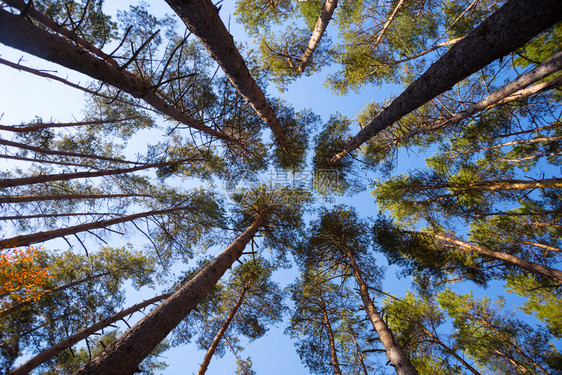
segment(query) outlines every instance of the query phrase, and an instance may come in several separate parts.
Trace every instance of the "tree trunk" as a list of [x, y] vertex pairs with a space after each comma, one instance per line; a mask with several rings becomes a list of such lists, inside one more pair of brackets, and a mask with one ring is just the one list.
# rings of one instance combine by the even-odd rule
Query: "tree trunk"
[[368, 373], [364, 360], [363, 354], [361, 350], [354, 331], [350, 324], [348, 328], [353, 339], [354, 345], [356, 349], [358, 359], [360, 362], [365, 375], [368, 375]]
[[448, 183], [416, 187], [419, 190], [444, 189], [453, 189], [456, 191], [451, 195], [457, 195], [464, 194], [471, 191], [491, 191], [514, 190], [519, 190], [534, 189], [538, 188], [543, 189], [547, 189], [562, 188], [562, 179], [558, 178], [551, 178], [553, 179], [533, 180], [500, 180], [478, 181], [466, 183]]
[[[50, 294], [65, 290], [79, 284], [93, 280], [105, 276], [111, 275], [111, 271], [93, 275], [77, 280], [73, 281], [57, 287], [48, 290], [43, 294]], [[33, 302], [32, 300], [25, 300], [0, 311], [0, 318], [6, 315], [17, 311]]]
[[55, 155], [69, 157], [74, 157], [92, 159], [113, 162], [119, 163], [138, 164], [143, 164], [115, 158], [105, 157], [99, 155], [85, 154], [72, 152], [53, 150], [46, 149], [38, 147], [32, 146], [22, 143], [0, 139], [0, 145], [3, 145], [11, 147], [16, 147], [22, 149], [28, 150], [37, 153], [49, 155]]
[[380, 42], [388, 28], [395, 18], [399, 10], [402, 6], [404, 4], [405, 0], [399, 0], [393, 11], [383, 26], [372, 46], [370, 46], [370, 51], [373, 51]]
[[165, 0], [179, 16], [191, 32], [196, 35], [222, 69], [237, 90], [250, 104], [271, 129], [282, 150], [290, 156], [286, 138], [282, 128], [272, 108], [266, 99], [264, 94], [254, 80], [234, 42], [233, 38], [218, 15], [218, 10], [210, 0]]
[[545, 0], [538, 2], [531, 0], [510, 0], [471, 32], [428, 68], [426, 72], [415, 81], [386, 108], [378, 115], [347, 144], [342, 151], [335, 155], [329, 162], [334, 163], [401, 118], [434, 98], [438, 95], [452, 88], [455, 84], [496, 60], [521, 47], [538, 34], [558, 22], [562, 19], [562, 3], [558, 0]]
[[78, 200], [91, 199], [111, 199], [118, 198], [141, 197], [152, 197], [147, 194], [130, 194], [76, 194], [54, 195], [47, 195], [35, 196], [31, 195], [27, 196], [0, 196], [0, 204], [13, 203], [39, 202], [46, 201]]
[[392, 333], [386, 323], [382, 318], [376, 308], [369, 294], [368, 287], [362, 276], [359, 268], [355, 260], [351, 249], [344, 245], [343, 249], [353, 271], [359, 290], [365, 311], [385, 349], [387, 355], [391, 364], [394, 368], [397, 375], [418, 375], [418, 373], [411, 363], [406, 353], [398, 343], [394, 339]]
[[177, 121], [202, 132], [230, 143], [240, 144], [229, 136], [205, 125], [199, 121], [185, 114], [171, 105], [157, 94], [152, 83], [143, 81], [140, 77], [132, 73], [114, 66], [83, 49], [64, 37], [52, 34], [34, 25], [23, 17], [12, 14], [0, 8], [0, 42], [6, 45], [31, 54], [38, 57], [58, 64], [79, 72], [117, 88], [136, 98], [140, 98], [162, 113]]
[[25, 133], [49, 128], [74, 127], [93, 125], [109, 124], [135, 120], [140, 119], [140, 117], [129, 117], [127, 118], [119, 119], [97, 120], [77, 122], [61, 123], [42, 123], [19, 125], [0, 125], [0, 130], [2, 130], [17, 133]]
[[45, 175], [41, 175], [18, 178], [9, 178], [0, 180], [0, 188], [12, 187], [26, 185], [56, 181], [65, 181], [73, 179], [98, 177], [116, 175], [134, 172], [140, 170], [144, 170], [164, 165], [167, 163], [156, 163], [154, 164], [147, 164], [135, 167], [110, 170], [104, 170], [92, 172], [85, 172], [65, 173]]
[[553, 57], [530, 71], [520, 76], [508, 84], [472, 105], [463, 111], [455, 114], [449, 118], [436, 124], [412, 130], [398, 139], [397, 142], [407, 140], [420, 133], [425, 133], [451, 126], [471, 116], [478, 112], [486, 110], [498, 105], [529, 96], [548, 89], [559, 86], [562, 82], [562, 76], [547, 82], [540, 83], [525, 89], [528, 86], [562, 69], [562, 52], [557, 54]]
[[323, 323], [327, 331], [328, 338], [330, 346], [330, 352], [331, 362], [335, 375], [342, 375], [338, 359], [337, 354], [334, 335], [330, 322], [327, 312], [327, 308], [324, 300], [322, 296], [320, 296], [320, 305], [322, 312], [323, 319]]
[[325, 0], [320, 16], [317, 21], [315, 25], [314, 29], [307, 47], [300, 59], [300, 62], [296, 72], [303, 73], [305, 69], [310, 63], [311, 58], [314, 52], [318, 46], [325, 31], [329, 23], [338, 4], [338, 0]]
[[152, 304], [168, 298], [171, 294], [164, 294], [152, 298], [130, 307], [90, 326], [77, 333], [70, 336], [64, 340], [59, 342], [40, 353], [9, 373], [9, 375], [24, 375], [28, 374], [34, 369], [43, 363], [49, 360], [80, 341], [88, 337], [98, 331]]
[[414, 234], [419, 234], [423, 236], [429, 237], [453, 244], [458, 246], [462, 249], [471, 252], [477, 253], [527, 270], [535, 274], [543, 276], [562, 284], [562, 271], [526, 260], [517, 256], [492, 250], [481, 246], [468, 243], [455, 238], [433, 233], [423, 232], [407, 232]]
[[248, 228], [218, 256], [196, 275], [190, 279], [176, 292], [125, 333], [90, 362], [73, 375], [131, 375], [135, 373], [139, 363], [174, 329], [208, 292], [241, 255], [245, 247], [252, 239], [263, 222], [263, 217], [258, 215], [252, 225]]
[[110, 226], [135, 220], [141, 218], [169, 213], [184, 210], [188, 210], [191, 208], [183, 206], [181, 207], [175, 207], [167, 209], [143, 212], [117, 218], [93, 222], [47, 231], [33, 233], [0, 240], [0, 249], [11, 248], [22, 246], [26, 246], [45, 241], [61, 237], [91, 230], [105, 228]]
[[198, 371], [197, 375], [204, 375], [206, 372], [212, 358], [219, 344], [226, 332], [230, 324], [234, 318], [243, 302], [246, 292], [250, 285], [245, 285], [241, 293], [237, 302], [230, 312], [226, 320], [218, 332], [210, 346]]
[[1, 216], [0, 217], [0, 221], [17, 220], [27, 219], [48, 218], [61, 217], [84, 216], [105, 216], [109, 215], [114, 216], [123, 216], [123, 214], [114, 212], [106, 212], [98, 213], [94, 212], [88, 213], [80, 212], [78, 213], [69, 213], [47, 214], [25, 215]]

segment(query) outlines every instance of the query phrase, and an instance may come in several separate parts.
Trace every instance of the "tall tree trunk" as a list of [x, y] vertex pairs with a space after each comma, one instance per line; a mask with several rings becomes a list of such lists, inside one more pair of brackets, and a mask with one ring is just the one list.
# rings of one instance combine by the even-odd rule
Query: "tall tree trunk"
[[322, 8], [321, 13], [315, 25], [314, 29], [307, 47], [300, 59], [300, 62], [297, 68], [297, 73], [303, 73], [305, 69], [310, 63], [311, 58], [314, 52], [318, 46], [338, 4], [338, 0], [325, 0], [324, 4]]
[[242, 304], [244, 300], [245, 295], [250, 285], [249, 284], [244, 286], [244, 287], [235, 306], [231, 310], [227, 318], [218, 332], [210, 346], [207, 351], [203, 361], [198, 371], [197, 375], [204, 375], [206, 372], [212, 358], [220, 342], [228, 329], [230, 324], [236, 315], [238, 310]]
[[455, 189], [455, 192], [450, 195], [461, 195], [471, 191], [492, 191], [515, 190], [538, 189], [536, 188], [546, 189], [562, 188], [562, 178], [550, 178], [552, 179], [532, 180], [482, 180], [473, 182], [461, 183], [447, 183], [415, 187], [419, 190], [446, 189]]
[[13, 203], [39, 202], [46, 201], [78, 200], [89, 199], [111, 199], [118, 198], [141, 197], [151, 197], [151, 195], [145, 194], [136, 194], [130, 193], [132, 194], [75, 194], [53, 195], [47, 195], [35, 196], [31, 195], [25, 196], [0, 196], [0, 204]]
[[[50, 294], [65, 290], [67, 289], [85, 282], [91, 281], [101, 277], [111, 275], [111, 272], [105, 272], [93, 275], [85, 277], [81, 279], [73, 281], [57, 287], [48, 290], [42, 295]], [[25, 300], [0, 311], [0, 318], [8, 314], [18, 311], [24, 307], [35, 301], [32, 300]]]
[[334, 335], [330, 321], [327, 311], [327, 307], [324, 300], [322, 296], [320, 296], [320, 306], [322, 311], [323, 323], [326, 329], [328, 337], [330, 348], [330, 352], [331, 362], [335, 375], [342, 375], [338, 359]]
[[395, 341], [391, 331], [380, 315], [369, 294], [368, 287], [362, 276], [359, 268], [357, 264], [350, 248], [345, 245], [342, 246], [350, 265], [353, 270], [354, 276], [359, 287], [359, 291], [365, 311], [385, 349], [387, 355], [392, 366], [394, 366], [397, 375], [418, 375], [418, 373], [411, 363], [406, 353], [400, 345]]
[[557, 54], [553, 57], [530, 71], [521, 75], [508, 84], [472, 105], [463, 111], [455, 114], [451, 117], [445, 120], [432, 125], [414, 129], [399, 138], [396, 142], [407, 140], [420, 133], [425, 133], [451, 126], [477, 113], [491, 108], [497, 105], [505, 103], [532, 95], [542, 91], [556, 87], [562, 84], [562, 77], [555, 78], [547, 82], [540, 83], [525, 89], [528, 86], [562, 69], [562, 52]]
[[480, 254], [527, 270], [535, 274], [543, 276], [562, 284], [562, 271], [543, 265], [538, 264], [524, 259], [514, 255], [496, 251], [477, 245], [468, 243], [455, 238], [433, 233], [412, 231], [407, 233], [417, 234], [453, 244], [466, 251]]
[[187, 115], [171, 105], [156, 92], [151, 82], [146, 82], [137, 75], [110, 64], [101, 58], [85, 50], [64, 37], [52, 34], [34, 25], [23, 17], [12, 14], [0, 8], [0, 43], [10, 46], [38, 57], [61, 65], [84, 74], [121, 90], [136, 98], [140, 98], [162, 113], [179, 122], [209, 135], [230, 143], [240, 143], [227, 135], [205, 125], [199, 121]]
[[65, 181], [73, 179], [98, 177], [116, 175], [129, 173], [141, 170], [144, 170], [164, 165], [167, 163], [157, 163], [153, 164], [147, 164], [135, 167], [91, 172], [83, 172], [65, 173], [45, 175], [41, 175], [17, 178], [0, 179], [0, 188], [12, 187], [26, 185], [56, 181]]
[[354, 345], [356, 349], [357, 355], [358, 360], [359, 360], [365, 375], [369, 375], [365, 364], [364, 357], [358, 342], [357, 339], [356, 334], [350, 324], [348, 328], [353, 339]]
[[171, 294], [163, 294], [137, 304], [96, 323], [69, 337], [55, 344], [49, 348], [41, 352], [8, 374], [11, 375], [27, 375], [34, 369], [80, 341], [85, 339], [94, 333], [109, 326], [114, 323], [150, 305], [168, 298]]
[[45, 241], [95, 229], [100, 229], [146, 217], [170, 213], [182, 210], [188, 210], [191, 208], [183, 206], [181, 207], [176, 207], [160, 210], [148, 211], [129, 215], [116, 218], [87, 223], [53, 230], [33, 233], [0, 240], [0, 249], [11, 248], [22, 246], [26, 246]]
[[131, 375], [135, 373], [139, 363], [174, 329], [208, 292], [241, 255], [245, 247], [252, 239], [262, 224], [263, 217], [258, 215], [253, 223], [232, 243], [218, 256], [196, 275], [187, 281], [183, 286], [164, 302], [152, 311], [96, 357], [82, 368], [74, 373], [74, 375]]
[[0, 125], [0, 130], [2, 130], [17, 133], [25, 133], [49, 128], [74, 127], [93, 125], [99, 125], [104, 124], [117, 123], [134, 120], [141, 119], [141, 117], [127, 117], [129, 118], [118, 119], [96, 120], [78, 122], [60, 123], [42, 123], [19, 125]]
[[329, 162], [334, 163], [401, 118], [434, 98], [438, 95], [452, 88], [455, 84], [496, 60], [521, 47], [535, 36], [561, 20], [562, 16], [562, 3], [558, 0], [545, 0], [538, 2], [531, 0], [510, 0], [489, 17], [428, 68], [426, 72], [415, 81], [351, 140], [341, 151], [332, 158]]
[[399, 0], [393, 11], [390, 15], [387, 20], [383, 26], [376, 39], [370, 48], [372, 52], [380, 42], [391, 23], [394, 21], [399, 10], [402, 6], [404, 4], [405, 0]]
[[270, 128], [281, 148], [287, 155], [291, 156], [285, 135], [273, 109], [268, 102], [264, 94], [251, 75], [245, 62], [235, 44], [232, 36], [228, 31], [219, 16], [217, 8], [210, 0], [165, 0], [180, 17], [191, 32], [196, 35], [222, 69], [237, 90], [251, 105]]
[[23, 149], [37, 153], [48, 155], [55, 155], [69, 157], [74, 157], [107, 161], [119, 163], [138, 164], [143, 164], [120, 159], [101, 156], [99, 155], [86, 154], [64, 151], [52, 150], [33, 146], [23, 143], [5, 140], [0, 138], [0, 145], [3, 145], [11, 147], [15, 147]]

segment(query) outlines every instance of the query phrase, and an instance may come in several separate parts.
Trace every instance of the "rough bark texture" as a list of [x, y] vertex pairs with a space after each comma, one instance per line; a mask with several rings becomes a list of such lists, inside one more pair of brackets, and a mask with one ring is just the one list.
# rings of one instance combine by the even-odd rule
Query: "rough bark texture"
[[334, 163], [401, 118], [434, 98], [438, 95], [450, 89], [457, 83], [497, 59], [522, 46], [539, 33], [558, 22], [562, 19], [562, 2], [558, 0], [543, 0], [539, 2], [532, 0], [510, 0], [447, 52], [428, 68], [426, 72], [415, 81], [385, 109], [364, 128], [345, 146], [343, 150], [333, 157], [329, 162]]
[[363, 305], [368, 317], [372, 324], [379, 338], [385, 349], [387, 355], [391, 364], [394, 368], [397, 375], [418, 375], [417, 371], [410, 362], [407, 354], [402, 348], [394, 339], [392, 333], [386, 323], [382, 318], [374, 304], [369, 294], [368, 287], [361, 274], [360, 270], [350, 249], [344, 246], [345, 254], [353, 270], [354, 276], [359, 287], [359, 291]]
[[210, 0], [165, 0], [180, 17], [192, 33], [197, 36], [213, 58], [219, 65], [238, 91], [251, 105], [264, 121], [268, 124], [281, 148], [288, 154], [288, 147], [286, 138], [282, 128], [272, 108], [266, 99], [264, 94], [251, 75], [249, 70], [234, 42], [233, 38], [218, 15], [218, 10]]
[[535, 94], [541, 91], [555, 87], [562, 83], [562, 77], [557, 78], [550, 81], [538, 84], [527, 89], [524, 88], [554, 73], [562, 68], [562, 52], [557, 54], [552, 58], [528, 72], [520, 76], [508, 84], [469, 107], [465, 110], [454, 115], [446, 120], [430, 126], [414, 129], [405, 135], [400, 137], [399, 142], [410, 138], [418, 134], [444, 128], [455, 124], [471, 116], [476, 113], [493, 107], [497, 105], [505, 103]]
[[246, 229], [243, 233], [218, 256], [196, 275], [190, 279], [171, 296], [109, 346], [101, 353], [81, 369], [75, 372], [74, 375], [131, 375], [135, 373], [139, 363], [174, 329], [208, 292], [222, 276], [242, 254], [245, 247], [253, 237], [263, 222], [263, 218], [259, 215], [252, 225]]
[[147, 300], [135, 305], [94, 324], [58, 343], [43, 351], [8, 374], [13, 375], [25, 375], [43, 363], [49, 360], [59, 354], [63, 351], [71, 347], [78, 342], [85, 339], [94, 333], [152, 304], [163, 300], [169, 297], [171, 294], [164, 294]]
[[250, 285], [246, 285], [243, 289], [236, 304], [231, 310], [227, 318], [221, 327], [207, 351], [203, 361], [198, 371], [197, 375], [204, 375], [217, 348], [228, 328], [230, 324], [236, 315], [238, 311], [244, 300], [245, 295]]
[[478, 245], [468, 243], [455, 238], [433, 233], [421, 232], [411, 232], [416, 233], [429, 237], [430, 237], [459, 246], [463, 250], [476, 253], [498, 260], [508, 263], [527, 270], [535, 274], [543, 276], [553, 280], [558, 283], [562, 284], [562, 271], [526, 260], [517, 256], [492, 250]]
[[175, 207], [168, 209], [143, 212], [112, 219], [98, 221], [47, 231], [33, 233], [0, 240], [0, 249], [11, 248], [22, 246], [26, 246], [45, 241], [90, 230], [105, 228], [110, 226], [127, 222], [146, 217], [169, 213], [177, 211], [191, 209], [188, 207]]
[[342, 374], [338, 360], [336, 347], [334, 335], [330, 322], [327, 312], [327, 308], [323, 298], [320, 296], [320, 305], [322, 312], [323, 319], [323, 323], [327, 331], [328, 338], [330, 346], [330, 354], [332, 367], [335, 375], [340, 375]]
[[314, 52], [318, 46], [338, 4], [338, 0], [326, 0], [321, 11], [320, 17], [318, 19], [315, 25], [311, 38], [305, 51], [301, 57], [299, 65], [297, 69], [297, 73], [303, 73], [306, 67], [310, 64], [310, 60]]
[[38, 57], [64, 66], [115, 87], [136, 98], [140, 98], [162, 113], [183, 124], [207, 134], [231, 143], [239, 143], [225, 134], [217, 131], [178, 110], [169, 104], [154, 91], [151, 83], [145, 82], [139, 77], [132, 73], [125, 70], [121, 70], [63, 37], [52, 34], [35, 26], [24, 18], [0, 9], [0, 43], [10, 46]]

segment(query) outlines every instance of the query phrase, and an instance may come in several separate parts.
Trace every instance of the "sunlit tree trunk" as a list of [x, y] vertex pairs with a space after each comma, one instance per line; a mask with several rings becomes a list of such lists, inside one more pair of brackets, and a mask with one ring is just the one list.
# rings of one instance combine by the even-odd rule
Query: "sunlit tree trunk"
[[320, 295], [320, 307], [322, 311], [323, 324], [325, 327], [327, 332], [330, 348], [330, 352], [331, 362], [335, 375], [342, 375], [341, 371], [338, 358], [333, 330], [328, 316], [327, 309], [324, 299]]
[[297, 68], [297, 73], [303, 73], [305, 69], [310, 63], [310, 61], [314, 52], [318, 46], [338, 4], [338, 0], [326, 0], [322, 8], [320, 16], [317, 21], [315, 25], [314, 29], [307, 47], [300, 59], [300, 62]]
[[9, 375], [25, 375], [43, 363], [44, 363], [80, 341], [85, 339], [94, 333], [146, 307], [150, 305], [168, 298], [171, 294], [163, 294], [134, 305], [92, 325], [75, 334], [71, 335], [66, 339], [57, 343], [49, 348], [43, 351], [20, 366], [12, 371]]
[[348, 261], [353, 270], [354, 276], [359, 287], [359, 292], [367, 315], [379, 337], [379, 339], [383, 345], [390, 362], [398, 375], [417, 375], [418, 373], [411, 363], [406, 353], [403, 349], [394, 339], [392, 333], [386, 323], [382, 318], [374, 304], [369, 294], [368, 287], [362, 276], [352, 252], [350, 248], [344, 245], [343, 248]]
[[532, 0], [510, 0], [489, 17], [428, 68], [425, 73], [416, 80], [385, 109], [381, 112], [366, 126], [337, 154], [329, 162], [334, 163], [403, 117], [452, 87], [458, 82], [486, 66], [495, 60], [504, 56], [522, 46], [538, 34], [562, 19], [562, 3], [558, 0], [546, 0], [539, 2]]
[[197, 375], [204, 375], [206, 372], [212, 358], [218, 346], [226, 332], [230, 324], [236, 315], [240, 307], [243, 303], [245, 294], [249, 287], [249, 285], [245, 285], [241, 293], [235, 306], [231, 309], [227, 318], [221, 327], [207, 351], [203, 361], [200, 366]]
[[208, 292], [241, 255], [245, 247], [252, 239], [262, 224], [263, 218], [258, 215], [253, 223], [231, 244], [202, 270], [186, 282], [171, 296], [125, 333], [90, 362], [73, 374], [78, 375], [97, 375], [101, 374], [108, 375], [131, 375], [135, 373], [140, 362], [174, 329]]

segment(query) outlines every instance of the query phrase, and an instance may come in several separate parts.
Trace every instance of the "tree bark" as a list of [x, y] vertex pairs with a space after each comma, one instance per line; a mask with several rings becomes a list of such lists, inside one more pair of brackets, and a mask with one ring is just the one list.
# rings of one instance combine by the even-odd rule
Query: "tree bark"
[[198, 37], [213, 58], [219, 65], [238, 91], [250, 104], [270, 128], [283, 151], [290, 156], [288, 145], [284, 132], [273, 110], [262, 91], [253, 78], [234, 42], [233, 38], [218, 15], [218, 11], [214, 4], [208, 0], [165, 0], [179, 16], [191, 32]]
[[338, 0], [325, 0], [320, 16], [317, 21], [315, 25], [314, 29], [307, 47], [305, 51], [301, 57], [299, 65], [297, 68], [297, 73], [303, 73], [305, 69], [310, 63], [311, 58], [314, 52], [318, 46], [338, 4]]
[[402, 6], [404, 4], [405, 0], [399, 0], [393, 11], [386, 21], [373, 44], [370, 48], [372, 52], [380, 42], [388, 28], [395, 18], [399, 10]]
[[252, 239], [263, 222], [263, 217], [258, 215], [252, 225], [246, 229], [243, 233], [218, 256], [196, 275], [190, 279], [176, 292], [125, 333], [90, 362], [73, 375], [131, 375], [135, 373], [138, 365], [185, 317], [197, 304], [241, 255], [245, 247]]
[[395, 341], [391, 331], [380, 315], [369, 294], [368, 287], [362, 276], [352, 252], [350, 248], [344, 245], [343, 249], [351, 267], [353, 270], [354, 276], [359, 287], [359, 291], [363, 304], [363, 306], [380, 340], [384, 347], [390, 362], [394, 368], [397, 375], [418, 375], [418, 373], [411, 363], [406, 353], [399, 344]]
[[141, 117], [128, 117], [130, 118], [117, 119], [99, 120], [83, 121], [79, 122], [57, 123], [39, 123], [35, 124], [15, 125], [0, 125], [0, 130], [2, 130], [17, 133], [24, 133], [50, 128], [73, 127], [117, 123], [139, 119]]
[[323, 323], [327, 331], [328, 338], [330, 347], [330, 352], [331, 362], [335, 375], [342, 375], [338, 359], [334, 335], [329, 318], [327, 312], [327, 308], [324, 300], [322, 296], [320, 296], [320, 306], [322, 311]]
[[451, 183], [439, 184], [417, 187], [418, 190], [445, 189], [454, 189], [455, 191], [454, 195], [463, 194], [470, 191], [490, 191], [513, 190], [517, 190], [534, 189], [538, 188], [543, 189], [562, 188], [562, 179], [558, 178], [551, 178], [553, 179], [533, 180], [498, 180], [480, 181], [465, 183]]
[[535, 94], [539, 92], [559, 86], [562, 82], [562, 77], [556, 78], [548, 82], [540, 83], [525, 89], [528, 86], [562, 69], [562, 52], [557, 54], [553, 57], [530, 71], [521, 75], [510, 83], [472, 105], [463, 111], [455, 114], [451, 117], [445, 120], [433, 125], [415, 129], [400, 137], [396, 142], [407, 140], [418, 134], [446, 128], [455, 124], [475, 114], [475, 113], [489, 109], [495, 106]]
[[230, 312], [226, 320], [221, 327], [207, 351], [203, 361], [198, 371], [197, 375], [204, 375], [206, 372], [212, 358], [220, 342], [228, 329], [230, 324], [236, 315], [238, 310], [242, 304], [244, 300], [245, 294], [249, 287], [249, 285], [245, 285], [241, 293], [237, 302]]
[[478, 245], [468, 243], [455, 238], [433, 233], [423, 232], [407, 232], [409, 233], [418, 234], [452, 244], [456, 245], [466, 251], [480, 254], [490, 258], [496, 259], [529, 271], [532, 273], [546, 277], [562, 284], [562, 271], [526, 260], [517, 256], [492, 250]]
[[112, 199], [117, 198], [140, 197], [152, 197], [147, 194], [66, 194], [64, 195], [47, 195], [35, 196], [31, 195], [27, 196], [0, 196], [0, 204], [13, 203], [23, 203], [32, 202], [51, 201], [71, 200], [88, 199]]
[[0, 240], [0, 249], [11, 248], [22, 246], [26, 246], [37, 243], [61, 237], [91, 230], [105, 228], [110, 226], [135, 220], [141, 218], [175, 212], [182, 210], [188, 210], [191, 208], [182, 206], [183, 207], [175, 207], [167, 209], [143, 212], [112, 219], [98, 221], [47, 231], [33, 233]]
[[0, 8], [0, 42], [4, 44], [79, 72], [117, 88], [136, 98], [140, 98], [162, 113], [179, 122], [209, 135], [230, 143], [240, 144], [236, 140], [225, 134], [207, 126], [170, 105], [157, 93], [150, 82], [145, 82], [138, 76], [125, 70], [121, 70], [63, 37], [52, 34], [35, 26], [23, 17], [12, 14]]
[[535, 36], [561, 20], [562, 16], [562, 3], [558, 0], [545, 0], [538, 2], [531, 0], [510, 0], [477, 27], [428, 68], [425, 73], [415, 81], [385, 109], [378, 115], [364, 128], [337, 154], [329, 162], [334, 163], [401, 118], [434, 98], [438, 95], [452, 88], [456, 83], [496, 60], [521, 47]]
[[43, 351], [20, 366], [9, 373], [9, 375], [27, 375], [34, 369], [43, 363], [49, 360], [80, 341], [88, 337], [92, 334], [152, 304], [163, 300], [169, 297], [171, 294], [164, 294], [152, 298], [130, 307], [90, 326], [77, 333], [70, 336], [66, 339], [59, 342], [47, 349]]

